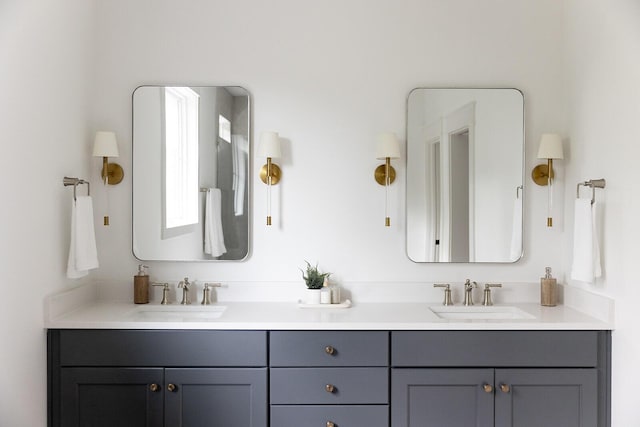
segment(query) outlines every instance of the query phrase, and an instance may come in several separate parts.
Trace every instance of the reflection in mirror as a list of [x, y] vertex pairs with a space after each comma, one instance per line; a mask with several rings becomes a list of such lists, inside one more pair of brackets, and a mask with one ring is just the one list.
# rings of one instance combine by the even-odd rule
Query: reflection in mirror
[[140, 86], [133, 93], [133, 252], [136, 257], [143, 260], [202, 261], [215, 260], [242, 260], [248, 255], [249, 233], [248, 179], [250, 106], [248, 91], [238, 87]]
[[412, 91], [408, 99], [407, 152], [407, 254], [414, 262], [515, 262], [522, 256], [522, 198], [524, 143], [524, 100], [521, 92], [515, 89], [434, 89], [420, 88]]

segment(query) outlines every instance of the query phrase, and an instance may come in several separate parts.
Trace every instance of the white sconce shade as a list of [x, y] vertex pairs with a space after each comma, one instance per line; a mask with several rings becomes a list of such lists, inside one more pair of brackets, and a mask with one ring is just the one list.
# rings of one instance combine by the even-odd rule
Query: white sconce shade
[[101, 131], [96, 132], [93, 149], [93, 157], [119, 157], [119, 154], [115, 132]]
[[547, 133], [542, 135], [540, 142], [539, 149], [537, 157], [540, 159], [563, 159], [563, 152], [562, 139], [560, 135], [551, 133]]
[[279, 135], [277, 132], [270, 131], [266, 131], [261, 133], [259, 145], [257, 150], [257, 154], [259, 157], [272, 158], [281, 158], [281, 147]]
[[390, 132], [385, 132], [378, 135], [376, 150], [376, 158], [382, 160], [388, 158], [392, 159], [396, 159], [400, 158], [400, 146], [399, 141], [397, 137], [394, 133]]

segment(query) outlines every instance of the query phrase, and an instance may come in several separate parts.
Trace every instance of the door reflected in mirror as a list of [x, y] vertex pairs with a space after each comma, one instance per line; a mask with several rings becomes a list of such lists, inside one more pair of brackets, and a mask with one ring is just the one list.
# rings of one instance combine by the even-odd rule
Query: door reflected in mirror
[[522, 198], [524, 143], [524, 100], [521, 92], [516, 89], [438, 89], [420, 88], [412, 90], [408, 99], [407, 150], [407, 254], [414, 262], [515, 262], [522, 256]]
[[249, 184], [248, 180], [250, 109], [248, 92], [240, 87], [140, 86], [133, 93], [133, 253], [140, 260], [203, 261], [224, 260], [242, 260], [249, 254]]

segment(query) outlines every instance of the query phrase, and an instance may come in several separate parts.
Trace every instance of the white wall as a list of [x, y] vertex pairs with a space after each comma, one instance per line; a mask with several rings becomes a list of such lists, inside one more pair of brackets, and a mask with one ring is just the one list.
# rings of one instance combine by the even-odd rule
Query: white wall
[[[416, 86], [455, 86], [518, 87], [526, 93], [527, 137], [535, 141], [543, 131], [563, 127], [561, 65], [562, 3], [554, 1], [405, 1], [400, 8], [395, 0], [302, 2], [294, 0], [279, 0], [267, 3], [230, 0], [176, 2], [167, 0], [155, 1], [151, 9], [145, 1], [114, 0], [100, 3], [96, 30], [99, 36], [93, 127], [103, 127], [105, 122], [120, 135], [124, 183], [111, 189], [112, 226], [98, 230], [103, 266], [96, 276], [108, 289], [121, 286], [126, 297], [137, 261], [131, 256], [130, 93], [140, 84], [169, 83], [243, 85], [253, 96], [254, 137], [264, 130], [277, 130], [286, 140], [282, 182], [276, 188], [274, 227], [265, 227], [265, 188], [256, 175], [265, 159], [252, 159], [253, 219], [252, 253], [247, 262], [215, 264], [151, 263], [151, 276], [170, 281], [188, 275], [195, 279], [234, 281], [298, 281], [303, 260], [316, 261], [342, 283], [376, 281], [403, 282], [463, 281], [468, 277], [478, 281], [526, 282], [538, 280], [547, 264], [560, 270], [559, 232], [544, 229], [544, 192], [527, 187], [525, 258], [516, 265], [447, 266], [411, 263], [405, 255], [405, 160], [394, 163], [400, 175], [392, 188], [391, 229], [383, 226], [384, 189], [373, 181], [375, 137], [379, 131], [390, 130], [405, 138], [406, 96]], [[537, 147], [526, 147], [530, 160]]]
[[[65, 175], [88, 178], [90, 151], [86, 94], [92, 58], [92, 2], [83, 0], [10, 0], [0, 2], [0, 129], [3, 153], [0, 157], [0, 184], [3, 198], [0, 225], [0, 273], [3, 282], [0, 303], [0, 374], [6, 385], [0, 389], [0, 426], [29, 427], [46, 425], [46, 344], [43, 326], [43, 297], [48, 293], [78, 284], [65, 278], [72, 189], [63, 187], [62, 180]], [[78, 191], [87, 191], [81, 186]]]
[[[589, 286], [576, 282], [572, 284], [614, 297], [616, 302], [616, 329], [613, 333], [613, 394], [612, 398], [613, 426], [627, 426], [638, 425], [636, 384], [640, 383], [640, 372], [637, 363], [640, 358], [640, 344], [638, 329], [638, 302], [640, 298], [640, 271], [638, 267], [640, 232], [640, 191], [638, 187], [638, 162], [640, 147], [637, 125], [640, 115], [640, 4], [637, 0], [618, 0], [605, 2], [597, 0], [571, 0], [566, 10], [567, 30], [566, 83], [570, 91], [568, 135], [570, 139], [569, 152], [566, 157], [567, 169], [566, 206], [567, 224], [572, 222], [575, 183], [589, 179], [606, 178], [608, 187], [603, 191], [598, 191], [596, 197], [602, 208], [601, 245], [604, 271], [602, 279]], [[565, 256], [565, 270], [569, 276], [573, 230], [569, 228], [564, 236]]]

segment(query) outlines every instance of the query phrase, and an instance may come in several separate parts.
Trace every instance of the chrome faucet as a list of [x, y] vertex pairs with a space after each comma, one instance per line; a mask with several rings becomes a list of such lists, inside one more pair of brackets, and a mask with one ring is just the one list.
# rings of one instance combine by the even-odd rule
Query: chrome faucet
[[485, 306], [492, 306], [493, 304], [491, 296], [491, 288], [496, 287], [502, 287], [502, 284], [492, 284], [486, 283], [488, 284], [485, 284], [484, 292], [484, 296], [482, 305]]
[[191, 284], [186, 276], [183, 281], [179, 282], [178, 287], [182, 289], [183, 291], [183, 295], [181, 303], [183, 305], [187, 305], [191, 304], [191, 303], [189, 295], [189, 288]]
[[472, 283], [469, 279], [466, 279], [464, 286], [464, 300], [463, 305], [465, 306], [469, 306], [474, 305], [473, 300], [472, 290], [473, 288], [477, 288], [477, 284], [474, 280]]

